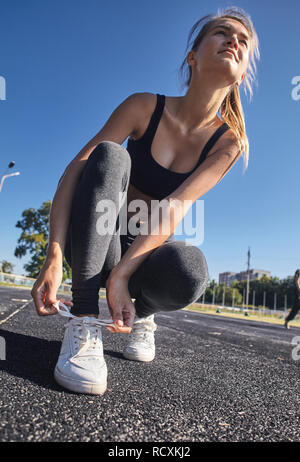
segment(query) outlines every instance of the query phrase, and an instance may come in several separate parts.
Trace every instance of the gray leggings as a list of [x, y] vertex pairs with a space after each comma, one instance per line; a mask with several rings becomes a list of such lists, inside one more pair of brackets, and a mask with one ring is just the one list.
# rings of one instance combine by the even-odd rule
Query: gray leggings
[[[119, 214], [115, 222], [114, 233], [98, 234], [96, 224], [100, 214], [96, 209], [98, 202], [103, 199], [109, 199], [113, 201], [116, 207], [116, 212], [120, 212], [119, 192], [127, 192], [129, 184], [131, 165], [131, 159], [127, 150], [119, 144], [109, 141], [103, 141], [91, 153], [80, 176], [72, 201], [71, 215], [65, 247], [65, 257], [72, 270], [72, 296], [73, 306], [71, 310], [72, 314], [99, 314], [98, 300], [100, 287], [105, 288], [105, 283], [110, 272], [118, 263], [136, 236], [129, 233], [122, 235]], [[136, 314], [141, 318], [160, 311], [169, 311], [181, 309], [199, 299], [207, 284], [208, 278], [208, 270], [206, 260], [201, 250], [182, 241], [175, 241], [172, 234], [161, 246], [152, 251], [130, 277], [128, 287], [131, 298], [135, 299]]]

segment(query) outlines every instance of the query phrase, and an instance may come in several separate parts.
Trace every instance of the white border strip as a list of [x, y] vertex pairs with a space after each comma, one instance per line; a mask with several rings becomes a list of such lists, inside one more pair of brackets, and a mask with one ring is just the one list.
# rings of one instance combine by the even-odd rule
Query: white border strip
[[6, 321], [19, 312], [24, 308], [30, 303], [34, 300], [30, 300], [12, 313], [6, 318], [5, 319], [0, 321], [0, 325], [5, 323]]

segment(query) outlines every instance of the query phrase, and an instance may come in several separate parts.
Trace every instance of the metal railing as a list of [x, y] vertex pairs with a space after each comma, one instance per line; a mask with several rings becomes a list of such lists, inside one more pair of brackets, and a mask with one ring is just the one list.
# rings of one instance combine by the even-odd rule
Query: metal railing
[[[33, 287], [33, 285], [36, 279], [20, 275], [11, 274], [0, 272], [0, 282], [28, 287]], [[72, 285], [63, 283], [59, 287], [58, 291], [67, 291], [65, 292], [71, 291], [71, 286]]]
[[[197, 303], [205, 308], [213, 308], [217, 310], [227, 312], [248, 314], [262, 316], [268, 316], [276, 318], [283, 319], [288, 314], [289, 310], [281, 309], [280, 308], [275, 310], [267, 307], [251, 307], [233, 306], [229, 306], [220, 304], [202, 303], [199, 299]], [[295, 320], [300, 320], [300, 313], [296, 315]]]

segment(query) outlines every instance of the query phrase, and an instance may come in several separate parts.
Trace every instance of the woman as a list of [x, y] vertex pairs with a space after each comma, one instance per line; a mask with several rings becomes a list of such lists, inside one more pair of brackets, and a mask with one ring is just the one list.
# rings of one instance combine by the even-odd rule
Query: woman
[[287, 316], [284, 323], [285, 328], [289, 329], [289, 325], [288, 323], [293, 320], [296, 316], [300, 308], [300, 268], [295, 271], [293, 282], [293, 291], [292, 306], [291, 310]]
[[[254, 55], [259, 57], [257, 36], [249, 16], [240, 8], [228, 8], [222, 12], [202, 18], [192, 28], [188, 41], [201, 22], [207, 20], [196, 37], [181, 67], [181, 72], [188, 65], [187, 93], [181, 97], [166, 97], [160, 94], [136, 93], [130, 96], [117, 107], [99, 133], [85, 146], [68, 166], [60, 180], [52, 205], [50, 216], [50, 235], [46, 262], [31, 292], [39, 315], [61, 314], [69, 318], [54, 378], [64, 387], [77, 392], [100, 394], [105, 392], [107, 384], [107, 370], [103, 352], [101, 325], [105, 325], [112, 332], [130, 333], [124, 357], [141, 361], [152, 361], [155, 355], [154, 332], [156, 328], [154, 312], [180, 309], [199, 299], [207, 284], [208, 272], [205, 258], [200, 249], [173, 238], [174, 231], [187, 212], [186, 201], [194, 202], [218, 183], [245, 151], [245, 167], [248, 162], [248, 145], [238, 87], [244, 81], [251, 93], [250, 80], [255, 68]], [[64, 254], [72, 269], [72, 303], [56, 299], [56, 293], [62, 279], [62, 266]], [[113, 323], [109, 325], [98, 318], [98, 293], [100, 287], [106, 287], [106, 296]], [[112, 206], [108, 207], [108, 218], [113, 225], [105, 235], [99, 213], [107, 200], [117, 208], [117, 217]], [[130, 207], [136, 199], [148, 206], [146, 215], [142, 215], [135, 228], [130, 222], [137, 211]], [[150, 219], [155, 215], [163, 199], [168, 214], [158, 217], [150, 229]], [[125, 207], [129, 229], [123, 233], [124, 222], [121, 218]], [[126, 149], [120, 145], [130, 136]], [[120, 194], [126, 198], [125, 202], [120, 201]], [[222, 120], [217, 115], [219, 108]]]

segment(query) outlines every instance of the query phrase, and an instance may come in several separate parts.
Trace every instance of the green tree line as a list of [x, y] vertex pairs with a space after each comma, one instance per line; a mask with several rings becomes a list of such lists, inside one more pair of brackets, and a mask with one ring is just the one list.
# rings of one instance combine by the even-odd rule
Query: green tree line
[[[19, 258], [21, 258], [30, 253], [31, 257], [29, 262], [23, 266], [26, 272], [28, 277], [37, 278], [44, 263], [46, 258], [49, 236], [49, 222], [51, 205], [51, 201], [45, 201], [39, 209], [30, 208], [23, 211], [21, 220], [17, 220], [16, 227], [22, 230], [17, 242], [18, 244], [15, 250], [14, 255]], [[72, 271], [65, 258], [63, 259], [63, 273], [62, 282], [72, 278]]]
[[[284, 308], [286, 303], [287, 308], [291, 308], [294, 288], [293, 276], [289, 276], [281, 280], [277, 277], [272, 277], [264, 276], [260, 279], [249, 281], [249, 296], [248, 303], [251, 307], [253, 299], [253, 291], [255, 291], [254, 305], [257, 307], [265, 307], [270, 309], [274, 309], [274, 294], [276, 294], [275, 305], [276, 303], [276, 309], [280, 309]], [[232, 306], [233, 296], [234, 293], [234, 305], [238, 306], [243, 304], [243, 292], [244, 294], [244, 302], [246, 305], [246, 300], [247, 280], [240, 281], [236, 280], [232, 282], [231, 287], [226, 286], [226, 284], [217, 284], [213, 279], [206, 288], [204, 297], [205, 303], [213, 303], [213, 292], [214, 294], [214, 304], [223, 304], [223, 294], [225, 289], [224, 305]], [[197, 301], [202, 302], [203, 296]]]

